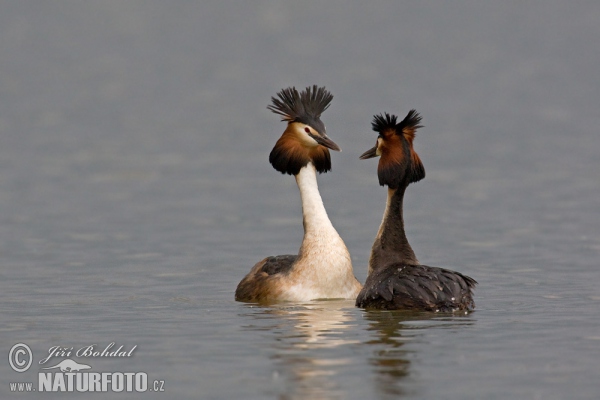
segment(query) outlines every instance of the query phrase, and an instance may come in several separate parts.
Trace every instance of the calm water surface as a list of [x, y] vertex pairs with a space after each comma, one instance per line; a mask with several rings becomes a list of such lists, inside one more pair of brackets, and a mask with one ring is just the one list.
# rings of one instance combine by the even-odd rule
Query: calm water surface
[[[192, 4], [100, 1], [86, 4], [4, 2], [0, 22], [0, 348], [0, 398], [47, 398], [314, 399], [597, 399], [600, 395], [599, 253], [600, 249], [600, 154], [597, 77], [600, 7], [547, 2], [543, 9], [472, 3], [400, 6], [393, 2], [321, 6], [319, 10], [284, 2]], [[336, 95], [331, 108], [322, 116], [330, 135], [344, 150], [332, 155], [333, 171], [318, 178], [327, 211], [352, 254], [356, 277], [364, 283], [369, 252], [383, 212], [387, 193], [377, 183], [375, 161], [360, 161], [357, 156], [375, 144], [369, 124], [373, 114], [386, 111], [403, 115], [414, 106], [425, 118], [415, 143], [428, 177], [408, 189], [405, 201], [407, 234], [421, 262], [458, 270], [480, 281], [475, 293], [477, 310], [467, 316], [356, 310], [351, 301], [320, 301], [262, 307], [234, 302], [235, 285], [264, 256], [297, 252], [302, 236], [300, 201], [293, 178], [276, 173], [267, 162], [268, 153], [284, 127], [266, 108], [271, 95], [284, 86], [324, 84]], [[71, 357], [96, 372], [146, 372], [150, 381], [163, 381], [165, 393], [11, 393], [10, 382], [37, 382], [40, 367], [56, 365], [64, 356], [39, 364], [52, 346], [77, 349], [94, 344], [99, 350], [112, 343], [134, 351], [132, 357]], [[5, 357], [16, 343], [26, 343], [34, 354], [30, 370], [17, 374]]]

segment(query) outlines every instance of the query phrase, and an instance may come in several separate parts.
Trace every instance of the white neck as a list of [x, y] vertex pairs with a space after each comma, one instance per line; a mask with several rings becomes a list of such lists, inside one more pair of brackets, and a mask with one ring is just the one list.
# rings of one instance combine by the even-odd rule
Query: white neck
[[316, 172], [315, 168], [312, 163], [308, 163], [295, 177], [299, 188], [302, 202], [303, 218], [305, 233], [305, 241], [308, 233], [327, 233], [337, 235], [337, 233], [333, 227], [329, 219], [326, 211], [318, 188]]
[[300, 191], [302, 204], [304, 231], [304, 237], [292, 272], [294, 284], [288, 290], [289, 300], [307, 300], [319, 298], [355, 298], [362, 287], [354, 276], [349, 251], [329, 219], [318, 189], [316, 171], [312, 163], [308, 163], [295, 177]]

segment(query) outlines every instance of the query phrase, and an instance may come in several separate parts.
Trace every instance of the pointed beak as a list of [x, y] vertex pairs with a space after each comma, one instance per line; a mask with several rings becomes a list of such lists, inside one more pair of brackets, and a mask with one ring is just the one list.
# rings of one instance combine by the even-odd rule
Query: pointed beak
[[311, 135], [316, 142], [323, 146], [335, 151], [341, 151], [341, 150], [338, 145], [334, 142], [327, 136], [325, 134], [321, 135]]
[[374, 147], [368, 150], [359, 157], [361, 159], [367, 159], [377, 157], [377, 146]]

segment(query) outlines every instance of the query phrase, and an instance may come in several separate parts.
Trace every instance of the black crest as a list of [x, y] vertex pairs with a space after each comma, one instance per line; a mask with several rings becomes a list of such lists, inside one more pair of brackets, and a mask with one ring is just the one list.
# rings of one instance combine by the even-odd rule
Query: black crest
[[383, 114], [375, 115], [372, 123], [372, 127], [373, 131], [380, 133], [391, 129], [395, 130], [397, 125], [397, 115], [391, 115], [385, 112], [385, 117]]
[[278, 98], [274, 97], [271, 98], [273, 104], [266, 107], [271, 111], [282, 116], [282, 121], [295, 122], [300, 122], [309, 125], [315, 129], [320, 133], [325, 134], [325, 127], [323, 123], [320, 119], [321, 114], [330, 106], [333, 96], [325, 87], [319, 87], [313, 84], [312, 88], [308, 86], [304, 91], [300, 92], [294, 87], [283, 89], [277, 94]]
[[400, 123], [397, 123], [397, 116], [388, 114], [389, 113], [375, 115], [372, 124], [372, 129], [376, 132], [381, 133], [388, 130], [395, 130], [399, 134], [404, 133], [408, 134], [410, 133], [414, 135], [415, 130], [424, 126], [418, 124], [422, 121], [421, 115], [416, 110], [412, 109]]

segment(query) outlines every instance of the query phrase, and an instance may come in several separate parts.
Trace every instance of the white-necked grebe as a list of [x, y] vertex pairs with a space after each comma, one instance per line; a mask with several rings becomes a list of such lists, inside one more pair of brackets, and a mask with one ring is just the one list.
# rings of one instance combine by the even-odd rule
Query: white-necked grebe
[[357, 298], [356, 305], [361, 308], [398, 309], [448, 312], [475, 308], [472, 291], [477, 282], [473, 279], [460, 273], [446, 269], [421, 265], [417, 259], [406, 237], [403, 218], [403, 201], [405, 190], [410, 183], [417, 182], [425, 177], [425, 169], [413, 146], [414, 137], [422, 118], [415, 110], [411, 110], [403, 121], [397, 123], [397, 116], [388, 114], [375, 116], [372, 124], [373, 130], [379, 134], [376, 146], [361, 155], [361, 160], [380, 156], [378, 167], [379, 184], [388, 186], [388, 194], [386, 207], [380, 227], [372, 247], [368, 270], [368, 276], [364, 286]]
[[303, 217], [304, 235], [298, 255], [285, 255], [268, 257], [258, 262], [237, 286], [235, 300], [247, 302], [306, 301], [315, 299], [330, 298], [355, 299], [361, 288], [360, 284], [354, 276], [350, 256], [345, 244], [329, 220], [320, 195], [317, 183], [317, 172], [322, 173], [331, 170], [331, 163], [329, 149], [339, 151], [339, 147], [327, 137], [325, 127], [320, 118], [322, 112], [328, 108], [333, 97], [325, 88], [314, 85], [299, 93], [295, 88], [288, 88], [278, 92], [278, 98], [272, 97], [272, 104], [267, 108], [282, 116], [282, 121], [287, 121], [287, 127], [270, 153], [269, 161], [277, 171], [295, 176], [301, 197]]

